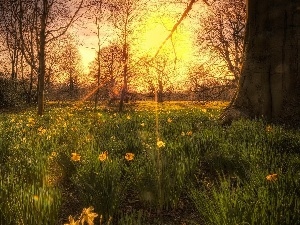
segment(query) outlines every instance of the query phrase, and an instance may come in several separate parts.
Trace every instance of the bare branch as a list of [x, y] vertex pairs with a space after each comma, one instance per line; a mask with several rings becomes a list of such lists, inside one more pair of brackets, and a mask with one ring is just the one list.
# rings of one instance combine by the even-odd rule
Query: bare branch
[[[53, 35], [53, 37], [47, 40], [47, 43], [52, 41], [60, 37], [65, 34], [73, 22], [79, 18], [76, 18], [76, 16], [77, 16], [79, 12], [82, 7], [84, 0], [81, 0], [80, 4], [79, 5], [73, 15], [70, 20], [66, 25], [55, 30], [51, 30], [47, 31], [48, 36], [49, 34]], [[55, 36], [53, 34], [54, 32], [58, 32], [60, 33]]]
[[183, 13], [180, 18], [177, 22], [173, 27], [169, 34], [162, 43], [159, 47], [157, 51], [153, 57], [152, 58], [152, 59], [156, 58], [156, 57], [159, 53], [160, 51], [168, 40], [172, 37], [173, 33], [177, 30], [178, 27], [181, 23], [191, 10], [193, 5], [199, 0], [191, 0], [187, 7]]

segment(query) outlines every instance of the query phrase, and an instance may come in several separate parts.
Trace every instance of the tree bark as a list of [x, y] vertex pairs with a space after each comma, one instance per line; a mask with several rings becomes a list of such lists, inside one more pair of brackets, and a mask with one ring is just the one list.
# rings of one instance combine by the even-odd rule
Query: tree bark
[[41, 27], [39, 36], [40, 40], [39, 53], [39, 61], [38, 80], [38, 97], [37, 95], [38, 101], [38, 115], [43, 115], [44, 111], [44, 94], [45, 76], [46, 70], [45, 61], [45, 57], [46, 37], [46, 32], [47, 12], [47, 7], [48, 3], [47, 0], [43, 0], [43, 7], [41, 19]]
[[158, 77], [158, 84], [157, 97], [157, 101], [158, 103], [162, 103], [163, 101], [163, 86], [162, 75], [159, 74]]
[[264, 118], [269, 121], [281, 121], [285, 122], [300, 121], [300, 109], [299, 105], [300, 99], [300, 88], [299, 69], [300, 63], [299, 59], [300, 41], [300, 2], [292, 0], [247, 0], [247, 22], [245, 40], [244, 58], [238, 90], [236, 96], [232, 101], [230, 105], [224, 112], [222, 116], [223, 123], [228, 124], [233, 120], [240, 117], [259, 118]]
[[119, 112], [122, 112], [123, 110], [125, 100], [126, 102], [126, 97], [128, 89], [128, 46], [126, 36], [125, 39], [123, 49], [123, 86], [121, 92], [119, 106]]

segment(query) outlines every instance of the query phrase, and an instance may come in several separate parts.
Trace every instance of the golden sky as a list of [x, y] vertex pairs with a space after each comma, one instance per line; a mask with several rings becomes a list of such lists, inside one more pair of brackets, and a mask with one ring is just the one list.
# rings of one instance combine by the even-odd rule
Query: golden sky
[[[157, 5], [160, 5], [158, 9], [150, 9], [146, 11], [136, 24], [134, 24], [135, 27], [131, 35], [132, 37], [131, 51], [134, 52], [136, 58], [146, 55], [153, 56], [163, 41], [168, 35], [170, 31], [182, 14], [187, 6], [188, 0], [184, 3], [174, 3], [166, 4], [166, 1], [158, 0], [152, 0], [147, 2], [151, 7], [151, 1]], [[197, 60], [196, 54], [196, 50], [194, 46], [194, 42], [196, 37], [197, 31], [201, 25], [198, 19], [200, 14], [205, 13], [205, 7], [200, 1], [194, 5], [192, 10], [173, 35], [172, 40], [174, 42], [168, 41], [160, 53], [168, 57], [171, 61], [177, 58], [177, 63], [176, 67], [179, 68], [173, 76], [174, 81], [179, 82], [185, 79], [185, 75], [188, 67], [193, 62]], [[86, 19], [84, 22], [84, 28], [76, 26], [71, 29], [72, 32], [77, 34], [81, 44], [78, 48], [82, 56], [83, 64], [86, 73], [88, 70], [88, 65], [95, 57], [96, 51], [98, 47], [97, 30], [95, 23], [95, 19]], [[100, 28], [101, 40], [102, 46], [108, 45], [116, 37], [114, 29], [109, 23], [103, 23]]]

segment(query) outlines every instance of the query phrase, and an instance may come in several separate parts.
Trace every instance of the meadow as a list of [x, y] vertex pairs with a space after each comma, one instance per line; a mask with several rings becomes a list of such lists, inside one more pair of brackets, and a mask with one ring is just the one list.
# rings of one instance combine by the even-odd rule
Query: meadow
[[48, 104], [46, 113], [39, 117], [35, 115], [35, 108], [21, 112], [0, 114], [0, 225], [59, 225], [63, 224], [78, 225], [88, 224], [115, 225], [275, 225], [300, 225], [300, 130], [272, 124], [261, 121], [240, 120], [227, 127], [219, 125], [218, 118], [225, 104], [216, 102], [208, 104], [185, 102], [161, 103], [141, 102], [126, 106], [124, 113], [115, 112], [114, 108], [100, 107], [95, 110], [91, 104]]

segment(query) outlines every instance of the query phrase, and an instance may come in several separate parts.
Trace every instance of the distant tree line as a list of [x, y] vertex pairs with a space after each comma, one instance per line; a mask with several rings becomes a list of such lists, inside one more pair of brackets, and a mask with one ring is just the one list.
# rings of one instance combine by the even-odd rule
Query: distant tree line
[[[204, 51], [209, 57], [205, 60], [191, 65], [185, 89], [191, 92], [188, 96], [186, 91], [180, 93], [173, 88], [177, 85], [171, 79], [172, 71], [176, 63], [176, 52], [172, 60], [162, 53], [153, 58], [146, 54], [137, 56], [135, 45], [139, 42], [139, 38], [134, 32], [137, 28], [137, 24], [141, 24], [151, 13], [158, 10], [159, 5], [151, 4], [141, 0], [114, 0], [110, 1], [102, 0], [76, 0], [72, 1], [52, 0], [2, 0], [0, 4], [0, 108], [13, 107], [25, 104], [38, 106], [38, 115], [43, 114], [45, 100], [58, 100], [56, 101], [87, 99], [95, 102], [95, 108], [100, 100], [111, 104], [117, 103], [119, 110], [123, 109], [125, 102], [140, 98], [136, 96], [150, 96], [160, 102], [173, 98], [180, 99], [187, 99], [210, 100], [229, 99], [237, 86], [240, 68], [242, 63], [243, 37], [245, 29], [245, 2], [241, 0], [214, 0], [208, 7], [208, 15], [199, 18], [199, 26], [205, 24], [204, 28], [199, 29], [196, 44], [200, 56]], [[81, 44], [77, 36], [68, 31], [71, 26], [82, 19], [94, 21], [94, 30], [98, 39], [98, 46], [95, 46], [95, 59], [90, 63], [89, 74], [85, 74], [78, 46]], [[104, 29], [112, 29], [114, 37], [107, 44]], [[182, 4], [181, 0], [168, 3], [169, 4]], [[142, 85], [143, 89], [139, 90]]]

